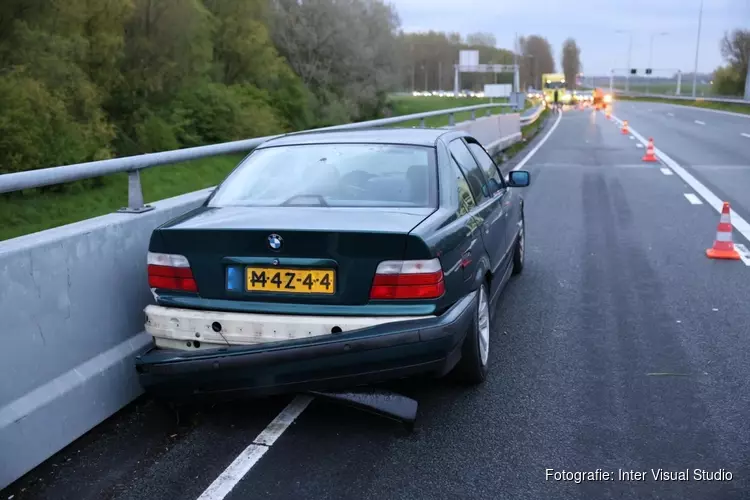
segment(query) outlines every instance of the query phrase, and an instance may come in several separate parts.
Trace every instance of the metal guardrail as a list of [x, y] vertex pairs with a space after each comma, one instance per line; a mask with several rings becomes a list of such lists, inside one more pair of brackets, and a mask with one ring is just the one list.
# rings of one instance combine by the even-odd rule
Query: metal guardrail
[[[150, 206], [144, 204], [139, 171], [149, 168], [203, 158], [250, 151], [262, 143], [274, 138], [280, 137], [285, 134], [280, 134], [225, 143], [97, 161], [0, 175], [0, 193], [10, 192], [70, 182], [124, 172], [128, 172], [128, 206], [119, 210], [120, 212], [139, 213], [151, 210]], [[358, 130], [393, 125], [420, 119], [419, 127], [425, 127], [426, 118], [449, 115], [449, 126], [455, 126], [455, 114], [460, 113], [471, 112], [471, 120], [476, 119], [476, 112], [484, 110], [489, 117], [492, 108], [513, 108], [511, 103], [495, 103], [468, 106], [420, 113], [327, 127], [291, 133], [318, 132], [340, 130]]]
[[521, 115], [521, 127], [526, 126], [531, 124], [535, 122], [540, 116], [546, 107], [544, 103], [542, 103], [531, 109], [534, 110], [529, 113], [525, 113]]
[[693, 101], [701, 102], [701, 101], [733, 104], [750, 105], [750, 100], [745, 100], [741, 98], [725, 97], [697, 97], [666, 94], [660, 94], [637, 92], [614, 89], [613, 91], [616, 95], [620, 95], [630, 97], [643, 97], [665, 99], [670, 100]]

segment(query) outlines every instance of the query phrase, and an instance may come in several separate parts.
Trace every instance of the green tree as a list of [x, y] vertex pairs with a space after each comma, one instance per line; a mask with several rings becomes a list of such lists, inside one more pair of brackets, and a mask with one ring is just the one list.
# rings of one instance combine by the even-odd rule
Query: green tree
[[721, 54], [727, 62], [727, 66], [721, 67], [715, 71], [713, 79], [713, 91], [720, 95], [742, 95], [744, 92], [746, 78], [748, 70], [748, 62], [750, 58], [750, 30], [743, 30], [740, 29], [725, 33], [720, 43]]
[[555, 63], [551, 47], [547, 39], [538, 35], [532, 35], [527, 37], [521, 37], [519, 41], [520, 57], [520, 72], [521, 88], [525, 88], [528, 86], [539, 87], [541, 84], [541, 75], [547, 73], [555, 73]]
[[580, 50], [576, 42], [573, 38], [567, 38], [563, 44], [562, 55], [562, 63], [563, 71], [565, 75], [566, 85], [568, 89], [575, 89], [577, 76], [581, 71]]
[[214, 80], [229, 85], [241, 84], [254, 86], [268, 91], [269, 101], [278, 108], [287, 130], [306, 128], [312, 121], [309, 111], [310, 96], [300, 79], [294, 73], [274, 46], [268, 27], [270, 13], [267, 0], [204, 0], [206, 6], [215, 18], [215, 25], [213, 42], [214, 50]]

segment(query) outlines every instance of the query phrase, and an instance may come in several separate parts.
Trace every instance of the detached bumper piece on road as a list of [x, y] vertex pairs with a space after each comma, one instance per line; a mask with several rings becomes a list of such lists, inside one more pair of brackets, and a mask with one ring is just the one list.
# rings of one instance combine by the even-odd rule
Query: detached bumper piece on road
[[153, 348], [136, 359], [136, 366], [141, 383], [146, 390], [160, 397], [171, 400], [194, 399], [204, 396], [223, 398], [272, 395], [281, 393], [348, 388], [421, 374], [444, 375], [452, 369], [460, 357], [462, 342], [471, 324], [476, 306], [476, 291], [460, 300], [439, 317], [384, 324], [336, 335], [253, 346], [234, 346], [213, 350], [183, 351]]

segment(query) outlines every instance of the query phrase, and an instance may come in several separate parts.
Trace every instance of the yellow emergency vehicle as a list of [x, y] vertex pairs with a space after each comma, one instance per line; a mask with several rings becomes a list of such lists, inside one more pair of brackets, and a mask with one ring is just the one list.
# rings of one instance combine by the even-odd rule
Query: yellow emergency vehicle
[[543, 90], [545, 101], [550, 104], [554, 104], [554, 94], [556, 90], [558, 93], [558, 102], [565, 104], [571, 103], [572, 97], [572, 93], [567, 90], [565, 78], [564, 74], [552, 73], [550, 74], [542, 74], [543, 84]]

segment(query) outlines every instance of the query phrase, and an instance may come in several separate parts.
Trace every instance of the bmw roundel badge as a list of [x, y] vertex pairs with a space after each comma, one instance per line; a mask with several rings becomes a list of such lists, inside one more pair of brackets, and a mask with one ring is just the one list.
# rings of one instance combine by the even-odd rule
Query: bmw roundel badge
[[283, 245], [283, 240], [281, 236], [274, 233], [270, 235], [267, 238], [269, 249], [277, 251], [281, 249]]

